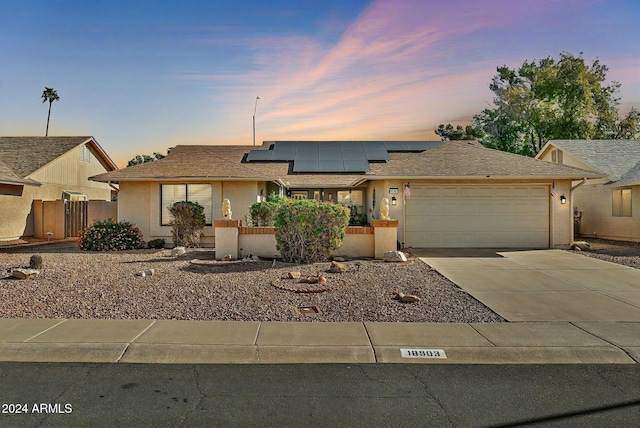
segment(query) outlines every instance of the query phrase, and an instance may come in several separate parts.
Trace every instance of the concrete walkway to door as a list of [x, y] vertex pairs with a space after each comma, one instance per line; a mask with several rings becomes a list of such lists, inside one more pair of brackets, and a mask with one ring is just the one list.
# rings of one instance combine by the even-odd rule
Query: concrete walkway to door
[[560, 250], [531, 250], [447, 249], [420, 249], [413, 252], [422, 260], [484, 304], [509, 321], [559, 321], [584, 322], [591, 321], [640, 322], [640, 270], [579, 255]]

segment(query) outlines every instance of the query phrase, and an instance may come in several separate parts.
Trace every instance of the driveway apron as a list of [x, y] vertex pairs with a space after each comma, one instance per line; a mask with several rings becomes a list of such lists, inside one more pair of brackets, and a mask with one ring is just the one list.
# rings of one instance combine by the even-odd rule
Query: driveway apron
[[603, 321], [640, 322], [640, 270], [560, 250], [467, 250], [422, 249], [414, 251], [420, 259], [491, 309], [509, 321]]

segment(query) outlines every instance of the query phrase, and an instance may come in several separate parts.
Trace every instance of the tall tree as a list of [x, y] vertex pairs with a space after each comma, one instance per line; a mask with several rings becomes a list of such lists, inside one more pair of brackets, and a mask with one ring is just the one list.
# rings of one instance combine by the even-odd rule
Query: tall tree
[[470, 125], [468, 125], [464, 128], [460, 125], [458, 125], [454, 128], [452, 124], [448, 124], [445, 126], [444, 124], [440, 124], [438, 128], [434, 131], [436, 135], [439, 135], [443, 141], [448, 140], [474, 140], [479, 138], [483, 136], [484, 132], [480, 129]]
[[559, 60], [549, 57], [536, 61], [525, 61], [518, 69], [511, 69], [506, 66], [499, 67], [489, 87], [494, 94], [493, 107], [484, 110], [474, 117], [473, 124], [488, 134], [480, 140], [486, 145], [502, 150], [533, 156], [551, 139], [589, 139], [620, 138], [620, 122], [618, 116], [619, 99], [615, 97], [621, 85], [617, 82], [605, 83], [608, 68], [596, 59], [590, 66], [586, 64], [581, 52], [578, 56], [561, 52]]
[[48, 101], [49, 105], [47, 121], [46, 132], [45, 136], [48, 136], [48, 131], [50, 119], [51, 107], [53, 102], [59, 100], [59, 97], [55, 89], [46, 86], [41, 96], [43, 103]]
[[[162, 159], [167, 156], [157, 152], [153, 152], [152, 156], [144, 154], [142, 155], [136, 155], [135, 157], [128, 161], [127, 167], [128, 167], [145, 163]], [[167, 149], [167, 155], [173, 150], [173, 146]]]

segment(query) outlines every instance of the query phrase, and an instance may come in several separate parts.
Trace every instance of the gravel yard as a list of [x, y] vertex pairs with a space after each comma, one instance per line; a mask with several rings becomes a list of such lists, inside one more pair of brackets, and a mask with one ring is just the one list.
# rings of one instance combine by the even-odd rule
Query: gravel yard
[[[503, 319], [421, 261], [413, 259], [404, 265], [372, 260], [347, 261], [345, 273], [327, 273], [330, 264], [296, 265], [270, 261], [214, 262], [212, 249], [192, 249], [179, 258], [167, 257], [167, 251], [148, 250], [102, 253], [80, 251], [74, 244], [67, 243], [0, 251], [0, 318], [179, 319], [184, 320], [307, 321], [464, 322], [499, 322]], [[31, 254], [42, 254], [45, 267], [39, 276], [31, 280], [18, 280], [11, 278], [8, 268], [28, 266]], [[327, 279], [326, 284], [301, 284], [294, 280], [279, 280], [291, 271], [300, 271], [302, 276], [323, 274]], [[418, 296], [422, 301], [415, 303], [402, 303], [392, 299], [394, 290]], [[298, 293], [274, 287], [272, 281], [287, 288], [296, 290], [330, 288], [326, 293]], [[311, 315], [301, 314], [295, 309], [301, 306], [316, 306], [320, 313]], [[134, 274], [149, 269], [155, 270], [153, 276], [139, 277]]]
[[586, 251], [576, 252], [585, 256], [619, 264], [635, 268], [640, 270], [640, 243], [634, 242], [615, 241], [600, 239], [585, 239], [590, 244], [591, 248]]
[[[68, 243], [0, 250], [0, 318], [43, 318], [150, 319], [292, 321], [478, 322], [503, 322], [502, 318], [425, 264], [414, 258], [405, 264], [395, 264], [372, 260], [355, 260], [346, 262], [347, 273], [328, 273], [329, 263], [298, 265], [269, 261], [215, 262], [213, 250], [189, 249], [187, 254], [177, 258], [168, 257], [168, 251], [147, 250], [101, 253], [79, 251], [74, 243]], [[640, 269], [640, 243], [635, 243], [590, 239], [591, 249], [575, 253]], [[35, 280], [18, 280], [11, 278], [10, 268], [28, 266], [31, 254], [41, 254], [44, 260], [44, 270]], [[327, 284], [303, 284], [282, 277], [294, 271], [301, 272], [302, 277], [324, 274]], [[401, 303], [392, 299], [394, 291], [417, 295], [422, 301], [415, 303]], [[316, 314], [300, 314], [296, 308], [314, 306], [320, 311]], [[154, 269], [154, 276], [141, 277], [134, 274], [149, 269]], [[305, 290], [309, 291], [326, 289], [330, 291], [315, 293], [296, 293], [291, 290]]]

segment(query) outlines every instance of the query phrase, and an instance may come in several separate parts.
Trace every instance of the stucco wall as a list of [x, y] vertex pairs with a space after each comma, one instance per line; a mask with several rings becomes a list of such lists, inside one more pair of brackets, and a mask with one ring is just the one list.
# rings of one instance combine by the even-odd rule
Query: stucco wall
[[[161, 226], [161, 210], [160, 206], [161, 198], [160, 186], [163, 182], [121, 182], [118, 203], [118, 219], [132, 221], [140, 228], [146, 241], [158, 238], [164, 238], [169, 244], [171, 241], [171, 226]], [[246, 215], [251, 204], [255, 202], [260, 192], [257, 182], [217, 182], [211, 182], [213, 191], [213, 220], [222, 220], [222, 200], [227, 197], [230, 201], [233, 214], [232, 218], [240, 220]], [[212, 225], [205, 227], [201, 241], [202, 247], [211, 247], [215, 245], [215, 229]]]
[[612, 212], [612, 193], [614, 188], [607, 186], [586, 184], [575, 190], [574, 206], [583, 212], [580, 233], [583, 237], [598, 237], [608, 239], [640, 241], [640, 186], [632, 186], [632, 217], [613, 217]]
[[7, 240], [16, 239], [22, 236], [34, 236], [33, 221], [32, 202], [34, 199], [49, 200], [54, 200], [62, 198], [62, 192], [66, 190], [78, 192], [85, 194], [89, 199], [104, 200], [110, 200], [110, 188], [101, 188], [67, 185], [45, 184], [39, 187], [29, 186], [24, 186], [23, 191], [21, 196], [4, 195], [0, 193], [0, 240]]
[[[551, 224], [550, 231], [551, 236], [550, 243], [551, 248], [568, 248], [573, 240], [573, 220], [572, 201], [570, 195], [571, 181], [555, 181], [555, 188], [557, 196], [551, 199], [550, 208], [551, 212], [550, 217]], [[565, 204], [561, 204], [561, 197], [563, 194], [567, 199]], [[549, 192], [552, 192], [550, 187]]]
[[[280, 253], [276, 250], [276, 243], [275, 234], [271, 233], [240, 233], [238, 237], [238, 244], [240, 251], [242, 257], [246, 256], [250, 253], [264, 258], [275, 258], [280, 257]], [[348, 230], [341, 246], [334, 252], [334, 256], [360, 257], [373, 257], [375, 249], [374, 246], [374, 233], [356, 233], [360, 231]], [[254, 228], [257, 229], [272, 229], [270, 228]], [[365, 230], [370, 228], [361, 228]]]

